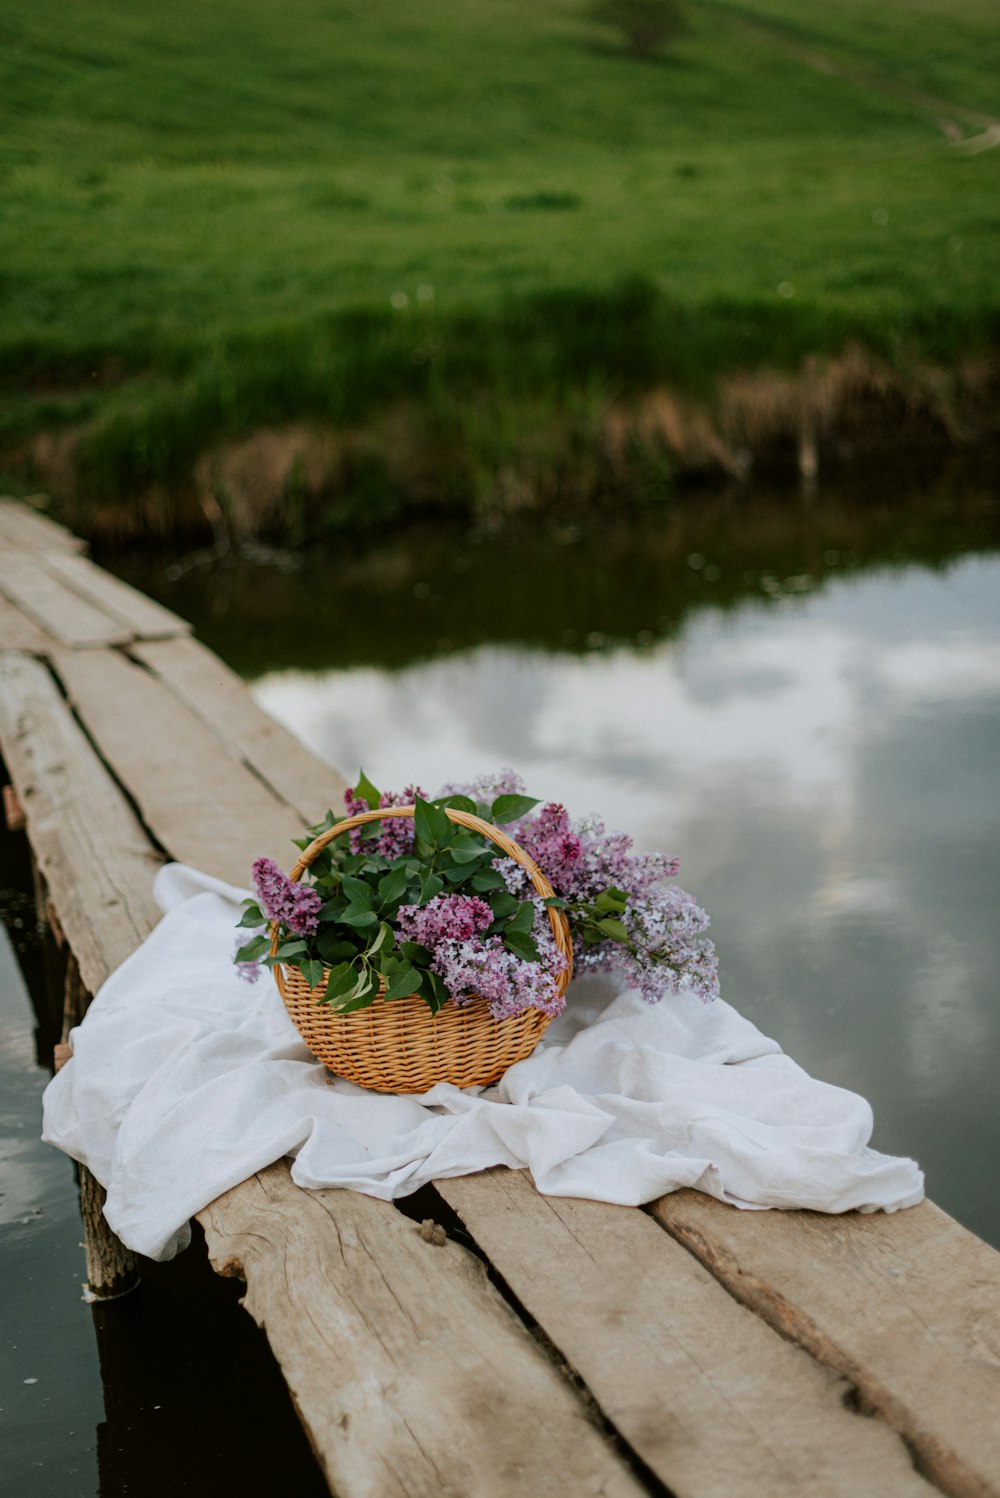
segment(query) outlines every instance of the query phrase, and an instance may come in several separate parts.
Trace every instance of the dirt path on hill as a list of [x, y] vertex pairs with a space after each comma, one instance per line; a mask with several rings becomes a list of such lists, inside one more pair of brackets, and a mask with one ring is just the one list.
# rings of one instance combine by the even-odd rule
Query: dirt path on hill
[[1000, 146], [1000, 120], [995, 117], [908, 87], [827, 53], [791, 40], [778, 28], [730, 14], [734, 23], [740, 30], [817, 71], [909, 104], [928, 117], [947, 139], [963, 154], [974, 155]]

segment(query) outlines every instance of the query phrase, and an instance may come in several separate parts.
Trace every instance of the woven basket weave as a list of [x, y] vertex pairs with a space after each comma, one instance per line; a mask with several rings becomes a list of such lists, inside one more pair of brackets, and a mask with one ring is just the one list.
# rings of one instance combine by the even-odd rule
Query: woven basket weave
[[[462, 1087], [495, 1083], [509, 1067], [531, 1053], [551, 1019], [536, 1008], [498, 1022], [485, 1001], [478, 997], [463, 1005], [446, 1004], [435, 1017], [419, 995], [385, 1001], [379, 995], [369, 1007], [340, 1017], [322, 1002], [326, 980], [312, 990], [298, 969], [275, 966], [273, 971], [287, 1011], [312, 1053], [337, 1075], [378, 1092], [421, 1093], [441, 1081]], [[506, 834], [477, 816], [447, 807], [449, 819], [484, 836], [527, 870], [538, 896], [552, 897], [553, 889], [532, 859]], [[297, 882], [316, 857], [335, 838], [367, 822], [415, 815], [413, 806], [367, 811], [340, 821], [315, 839], [304, 851], [289, 876]], [[558, 993], [564, 993], [572, 973], [572, 949], [566, 917], [551, 906], [548, 911], [556, 944], [567, 960], [566, 970], [556, 976]], [[276, 950], [280, 934], [272, 928], [272, 955]]]

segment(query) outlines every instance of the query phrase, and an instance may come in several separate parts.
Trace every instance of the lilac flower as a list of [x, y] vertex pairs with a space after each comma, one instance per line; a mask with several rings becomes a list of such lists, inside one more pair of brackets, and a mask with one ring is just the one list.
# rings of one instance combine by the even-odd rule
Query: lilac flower
[[[414, 824], [411, 818], [392, 818], [376, 825], [377, 833], [374, 841], [364, 842], [365, 838], [371, 838], [371, 824], [352, 829], [348, 835], [351, 851], [357, 853], [364, 847], [389, 859], [407, 855], [412, 849], [414, 838]], [[415, 786], [407, 786], [402, 793], [384, 792], [380, 794], [379, 808], [388, 808], [414, 804], [416, 798], [427, 799], [425, 791]], [[370, 809], [365, 801], [354, 794], [353, 787], [345, 792], [346, 815], [353, 816]]]
[[401, 939], [417, 941], [432, 953], [430, 967], [440, 976], [454, 1003], [462, 1006], [478, 995], [487, 1001], [495, 1018], [502, 1019], [534, 1007], [553, 1015], [564, 1007], [564, 996], [557, 991], [557, 977], [566, 968], [566, 957], [557, 949], [546, 909], [540, 899], [535, 898], [536, 918], [535, 937], [541, 960], [527, 961], [508, 951], [499, 935], [485, 935], [494, 917], [488, 903], [474, 896], [440, 895], [423, 907], [407, 906], [399, 910], [397, 922]]
[[272, 859], [261, 857], [252, 866], [253, 879], [261, 909], [267, 918], [287, 927], [293, 934], [304, 937], [314, 935], [318, 928], [318, 915], [324, 901], [317, 890], [290, 880]]
[[404, 940], [411, 940], [434, 950], [440, 942], [451, 940], [461, 941], [486, 931], [494, 919], [489, 904], [476, 896], [453, 895], [438, 895], [424, 907], [404, 906], [399, 909], [397, 920], [400, 933]]

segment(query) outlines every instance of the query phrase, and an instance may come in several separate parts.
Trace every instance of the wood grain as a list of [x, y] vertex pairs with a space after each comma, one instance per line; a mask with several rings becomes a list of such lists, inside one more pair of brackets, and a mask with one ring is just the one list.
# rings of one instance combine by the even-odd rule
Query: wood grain
[[[17, 650], [41, 656], [48, 654], [58, 646], [58, 642], [33, 619], [29, 617], [5, 597], [0, 595], [0, 650]], [[8, 565], [6, 557], [0, 567]]]
[[26, 818], [29, 838], [61, 925], [77, 959], [84, 984], [92, 992], [131, 953], [160, 917], [150, 887], [160, 861], [121, 791], [98, 760], [44, 664], [24, 656], [0, 655], [0, 749]]
[[339, 773], [322, 762], [291, 733], [257, 705], [243, 681], [210, 651], [195, 639], [173, 639], [133, 645], [129, 653], [141, 661], [184, 703], [228, 743], [234, 753], [248, 762], [286, 804], [294, 809], [308, 826], [318, 823], [330, 806], [341, 812], [346, 781]]
[[45, 569], [41, 558], [25, 550], [6, 551], [0, 574], [0, 593], [37, 625], [63, 645], [78, 649], [124, 643], [133, 637], [133, 632], [129, 627], [71, 589]]
[[191, 628], [189, 624], [156, 602], [79, 554], [62, 547], [52, 549], [38, 556], [39, 563], [48, 573], [74, 593], [93, 605], [110, 618], [116, 620], [138, 638], [155, 640], [189, 635]]
[[490, 1284], [479, 1261], [453, 1241], [441, 1246], [422, 1237], [419, 1226], [386, 1204], [349, 1191], [300, 1192], [280, 1162], [199, 1213], [215, 1269], [247, 1277], [246, 1308], [264, 1327], [331, 1485], [342, 1498], [557, 1498], [635, 1498], [645, 1492], [587, 1417], [582, 1403]]
[[757, 1317], [723, 1292], [708, 1271], [639, 1210], [596, 1202], [538, 1196], [526, 1173], [499, 1169], [436, 1183], [436, 1187], [517, 1296], [585, 1383], [619, 1433], [678, 1498], [835, 1498], [931, 1498], [934, 1490], [915, 1472], [907, 1449], [887, 1425], [861, 1417], [845, 1404], [850, 1386], [778, 1336]]
[[175, 859], [243, 887], [248, 885], [253, 858], [264, 853], [288, 868], [293, 861], [291, 839], [301, 833], [303, 823], [234, 753], [233, 749], [148, 671], [116, 652], [63, 652], [57, 653], [53, 664], [70, 700], [110, 768], [137, 806], [142, 820], [157, 842]]
[[807, 1212], [740, 1213], [690, 1190], [663, 1197], [652, 1209], [658, 1221], [705, 1264], [732, 1294], [830, 1369], [846, 1376], [857, 1388], [865, 1406], [881, 1415], [908, 1443], [922, 1471], [954, 1498], [997, 1498], [1000, 1493], [1000, 1255], [930, 1202], [899, 1213], [829, 1217]]
[[79, 552], [86, 550], [86, 543], [72, 534], [68, 529], [32, 508], [26, 501], [0, 496], [0, 538], [10, 546], [30, 550], [46, 551], [58, 547], [64, 550]]

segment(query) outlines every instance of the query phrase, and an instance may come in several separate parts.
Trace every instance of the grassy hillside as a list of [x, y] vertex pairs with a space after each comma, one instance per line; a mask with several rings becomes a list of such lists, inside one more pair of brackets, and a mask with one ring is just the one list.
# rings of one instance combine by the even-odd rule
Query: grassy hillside
[[[447, 427], [453, 396], [481, 389], [500, 404], [651, 388], [660, 382], [704, 394], [721, 371], [836, 350], [856, 336], [898, 364], [957, 358], [996, 345], [1000, 149], [967, 154], [905, 90], [920, 88], [955, 104], [965, 136], [980, 128], [961, 111], [999, 109], [993, 8], [988, 0], [834, 0], [817, 9], [796, 0], [692, 3], [690, 34], [662, 61], [636, 63], [571, 0], [469, 0], [409, 7], [400, 0], [214, 0], [152, 5], [149, 0], [7, 0], [0, 22], [0, 99], [6, 115], [0, 219], [0, 443], [21, 463], [33, 433], [69, 426], [82, 431], [83, 481], [126, 494], [151, 479], [178, 483], [213, 437], [303, 416], [354, 423], [398, 400], [433, 408]], [[800, 49], [811, 48], [884, 78], [889, 91], [808, 65]]]

